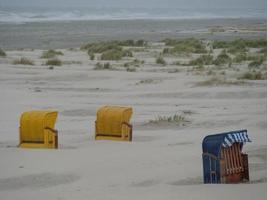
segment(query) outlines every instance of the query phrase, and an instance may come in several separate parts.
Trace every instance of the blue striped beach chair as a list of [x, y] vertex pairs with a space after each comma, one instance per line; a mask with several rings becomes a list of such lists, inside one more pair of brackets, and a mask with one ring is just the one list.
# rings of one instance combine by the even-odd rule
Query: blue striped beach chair
[[202, 145], [203, 152], [202, 156], [203, 162], [203, 173], [204, 183], [233, 183], [244, 182], [249, 181], [249, 177], [248, 158], [247, 154], [242, 153], [242, 149], [243, 145], [247, 142], [252, 142], [249, 138], [246, 130], [239, 130], [230, 132], [206, 136], [203, 140]]

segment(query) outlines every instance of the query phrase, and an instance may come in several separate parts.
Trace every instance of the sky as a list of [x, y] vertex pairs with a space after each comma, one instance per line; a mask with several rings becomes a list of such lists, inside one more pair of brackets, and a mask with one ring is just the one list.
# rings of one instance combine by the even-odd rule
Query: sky
[[59, 7], [82, 7], [80, 6], [87, 7], [96, 6], [125, 7], [123, 6], [130, 7], [128, 6], [137, 7], [164, 7], [173, 6], [178, 8], [181, 7], [189, 7], [193, 5], [196, 7], [208, 7], [221, 8], [219, 7], [228, 8], [226, 7], [233, 8], [243, 8], [241, 7], [250, 8], [267, 8], [267, 0], [0, 0], [0, 6], [4, 7], [9, 6], [21, 6], [25, 7], [29, 6], [52, 7], [54, 6]]

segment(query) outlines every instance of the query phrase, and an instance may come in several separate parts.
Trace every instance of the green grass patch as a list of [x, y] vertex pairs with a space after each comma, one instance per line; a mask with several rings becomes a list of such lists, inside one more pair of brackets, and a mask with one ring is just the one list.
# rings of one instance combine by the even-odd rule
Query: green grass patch
[[[235, 39], [237, 40], [229, 41], [214, 41], [212, 46], [213, 46], [214, 49], [225, 48], [223, 49], [227, 48], [232, 49], [233, 52], [245, 52], [243, 51], [247, 48], [245, 47], [254, 48], [260, 48], [267, 47], [267, 39], [257, 39], [253, 40], [247, 39]], [[231, 53], [230, 51], [229, 53]]]
[[229, 85], [227, 86], [234, 85], [241, 85], [245, 83], [244, 81], [238, 80], [230, 80], [222, 79], [218, 77], [213, 77], [207, 80], [201, 81], [197, 83], [196, 82], [196, 86], [216, 86]]
[[167, 123], [179, 125], [184, 126], [191, 122], [187, 119], [186, 119], [185, 115], [181, 114], [182, 115], [176, 114], [175, 115], [169, 116], [158, 116], [154, 119], [149, 121], [149, 123], [154, 124]]
[[14, 60], [13, 63], [13, 64], [18, 65], [18, 64], [23, 65], [34, 65], [34, 62], [31, 60], [27, 58], [23, 57], [22, 58]]
[[231, 63], [232, 59], [231, 58], [226, 52], [224, 49], [217, 57], [213, 62], [213, 64], [217, 65], [218, 66]]
[[101, 60], [120, 60], [124, 57], [131, 57], [133, 56], [131, 51], [126, 50], [122, 50], [113, 49], [109, 50], [108, 50], [102, 53], [101, 58]]
[[0, 57], [6, 57], [6, 54], [4, 50], [0, 48]]
[[47, 51], [44, 51], [41, 57], [42, 58], [48, 59], [53, 58], [60, 55], [65, 55], [60, 51], [58, 51], [52, 50], [51, 49]]
[[199, 65], [197, 66], [202, 65], [209, 65], [213, 64], [213, 56], [211, 55], [201, 55], [199, 58], [189, 61], [188, 65], [190, 66], [194, 66]]
[[250, 69], [253, 68], [258, 68], [262, 65], [264, 61], [264, 57], [259, 57], [258, 59], [254, 60], [248, 64], [248, 66]]
[[246, 72], [239, 77], [239, 79], [254, 80], [265, 80], [267, 78], [266, 75], [259, 71], [256, 72], [256, 71], [251, 72], [251, 71], [247, 72]]
[[167, 39], [163, 40], [164, 43], [169, 46], [172, 46], [172, 48], [165, 48], [163, 51], [163, 53], [167, 54], [171, 54], [194, 53], [207, 53], [206, 47], [205, 46], [203, 42], [197, 39], [193, 38], [186, 38], [188, 39], [181, 40], [171, 39]]
[[245, 53], [239, 53], [234, 57], [233, 62], [236, 63], [240, 63], [247, 60], [247, 54]]
[[156, 58], [156, 63], [161, 65], [165, 66], [167, 63], [163, 57], [161, 56], [160, 56]]
[[61, 66], [62, 65], [62, 61], [56, 58], [52, 59], [50, 59], [46, 61], [45, 65], [56, 66]]

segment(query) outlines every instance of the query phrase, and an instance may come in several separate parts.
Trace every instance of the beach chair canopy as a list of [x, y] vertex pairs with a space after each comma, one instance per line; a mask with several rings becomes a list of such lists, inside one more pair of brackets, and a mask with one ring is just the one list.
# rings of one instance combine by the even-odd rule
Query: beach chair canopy
[[58, 112], [56, 111], [46, 111], [36, 110], [34, 111], [30, 111], [22, 113], [20, 120], [20, 142], [21, 146], [26, 147], [29, 143], [28, 147], [33, 146], [30, 144], [38, 144], [42, 145], [40, 147], [44, 145], [48, 145], [55, 142], [50, 140], [54, 140], [52, 136], [51, 135], [57, 134], [57, 130], [54, 130], [56, 120]]
[[212, 135], [207, 136], [203, 139], [202, 146], [203, 152], [206, 152], [212, 154], [217, 157], [221, 154], [220, 153], [222, 147], [226, 148], [230, 147], [235, 143], [241, 143], [240, 147], [242, 151], [243, 144], [247, 142], [251, 142], [251, 141], [248, 136], [247, 131], [248, 130], [237, 130], [239, 131], [235, 131], [223, 133]]
[[100, 136], [124, 138], [126, 141], [131, 131], [130, 119], [132, 115], [133, 111], [131, 107], [108, 106], [105, 106], [100, 108], [97, 112], [96, 126], [96, 139], [98, 139], [97, 137]]

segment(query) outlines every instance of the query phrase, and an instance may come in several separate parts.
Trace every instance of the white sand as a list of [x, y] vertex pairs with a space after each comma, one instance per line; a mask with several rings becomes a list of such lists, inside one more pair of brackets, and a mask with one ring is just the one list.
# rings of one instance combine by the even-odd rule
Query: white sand
[[[95, 71], [93, 63], [84, 52], [64, 51], [64, 56], [59, 57], [65, 61], [79, 61], [83, 64], [66, 65], [50, 70], [40, 64], [45, 61], [39, 58], [42, 50], [25, 51], [8, 51], [8, 58], [0, 58], [0, 89], [1, 93], [0, 114], [0, 200], [31, 199], [71, 199], [115, 200], [136, 199], [236, 199], [248, 200], [255, 199], [266, 199], [267, 193], [267, 120], [267, 81], [255, 81], [250, 84], [244, 85], [209, 87], [196, 87], [195, 82], [207, 79], [207, 77], [184, 72], [176, 73], [161, 72], [174, 66], [162, 67], [146, 63], [138, 72], [114, 71]], [[204, 135], [246, 128], [253, 142], [246, 145], [243, 150], [249, 154], [251, 184], [220, 185], [202, 185], [202, 174], [201, 145]], [[45, 150], [23, 149], [16, 148], [19, 136], [18, 130], [20, 114], [24, 111], [35, 109], [48, 109], [55, 109], [59, 111], [59, 115], [56, 126], [59, 131], [59, 138], [60, 148], [56, 150]], [[132, 106], [134, 110], [132, 121], [134, 125], [133, 142], [94, 141], [94, 129], [95, 113], [99, 107], [107, 104]], [[192, 122], [184, 127], [164, 123], [156, 125], [146, 123], [159, 115], [172, 115], [185, 111], [192, 111], [185, 116]], [[12, 65], [11, 61], [22, 56], [29, 57], [35, 61], [35, 66]], [[152, 79], [153, 83], [137, 84], [142, 80]], [[148, 56], [145, 61], [154, 61]]]

